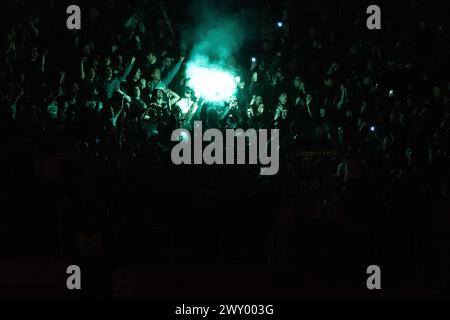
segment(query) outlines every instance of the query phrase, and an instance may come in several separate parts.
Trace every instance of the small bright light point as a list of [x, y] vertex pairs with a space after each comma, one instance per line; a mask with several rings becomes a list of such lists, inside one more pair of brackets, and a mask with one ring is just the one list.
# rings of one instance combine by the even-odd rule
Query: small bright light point
[[375, 131], [375, 127], [373, 126], [371, 126], [370, 129], [370, 131], [374, 132]]
[[240, 83], [241, 79], [239, 76], [236, 76], [235, 78], [235, 82], [238, 83]]
[[251, 61], [254, 62], [256, 62], [256, 58], [254, 57], [252, 57]]
[[280, 29], [283, 25], [283, 23], [282, 22], [278, 22], [277, 25]]
[[236, 84], [234, 75], [231, 74], [224, 70], [214, 67], [206, 67], [193, 64], [189, 64], [186, 72], [189, 79], [189, 86], [193, 88], [194, 92], [208, 101], [213, 102], [217, 102], [228, 101], [234, 94], [236, 90]]

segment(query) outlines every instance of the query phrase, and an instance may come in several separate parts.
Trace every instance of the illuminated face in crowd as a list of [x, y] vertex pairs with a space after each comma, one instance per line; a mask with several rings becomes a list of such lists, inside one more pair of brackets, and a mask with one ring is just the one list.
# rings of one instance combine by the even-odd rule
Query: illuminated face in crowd
[[282, 93], [279, 97], [279, 101], [282, 106], [283, 104], [283, 106], [287, 104], [287, 95], [286, 93]]
[[288, 114], [288, 110], [285, 108], [283, 108], [281, 112], [281, 116], [283, 120], [286, 119]]
[[253, 82], [257, 82], [258, 80], [258, 76], [257, 72], [253, 72], [252, 76], [252, 80]]
[[155, 63], [157, 59], [155, 55], [153, 53], [149, 53], [147, 56], [147, 61], [150, 65], [151, 64]]
[[164, 60], [164, 64], [165, 68], [170, 68], [172, 66], [173, 62], [173, 58], [167, 57]]
[[348, 118], [352, 118], [353, 115], [352, 110], [347, 110], [346, 113], [346, 117]]
[[156, 89], [155, 92], [155, 96], [156, 100], [160, 102], [161, 101], [164, 99], [163, 91], [158, 89]]
[[153, 76], [154, 81], [160, 81], [161, 79], [161, 72], [159, 68], [158, 68], [154, 69], [154, 70], [152, 74], [152, 78]]
[[140, 81], [140, 87], [142, 91], [145, 87], [146, 88], [147, 83], [145, 78], [141, 78]]
[[134, 78], [137, 82], [141, 77], [141, 71], [139, 67], [136, 71], [135, 76], [134, 74]]

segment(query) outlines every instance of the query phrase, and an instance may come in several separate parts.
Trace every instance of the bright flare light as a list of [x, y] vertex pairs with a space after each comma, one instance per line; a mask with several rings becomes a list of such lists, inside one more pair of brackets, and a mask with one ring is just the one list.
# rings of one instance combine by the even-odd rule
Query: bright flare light
[[236, 84], [234, 75], [230, 74], [230, 73], [216, 67], [204, 67], [194, 64], [190, 64], [186, 71], [187, 77], [190, 78], [189, 82], [189, 86], [194, 90], [196, 94], [202, 97], [207, 101], [216, 102], [228, 101], [236, 92]]

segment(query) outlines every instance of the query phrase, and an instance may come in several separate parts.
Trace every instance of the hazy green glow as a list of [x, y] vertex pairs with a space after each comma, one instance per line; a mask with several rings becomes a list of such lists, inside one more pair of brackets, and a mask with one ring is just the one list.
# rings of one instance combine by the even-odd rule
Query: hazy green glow
[[236, 92], [236, 87], [235, 76], [227, 71], [216, 66], [204, 66], [194, 63], [189, 63], [186, 72], [188, 78], [190, 78], [189, 82], [189, 86], [194, 90], [196, 94], [202, 97], [207, 101], [216, 102], [228, 101]]

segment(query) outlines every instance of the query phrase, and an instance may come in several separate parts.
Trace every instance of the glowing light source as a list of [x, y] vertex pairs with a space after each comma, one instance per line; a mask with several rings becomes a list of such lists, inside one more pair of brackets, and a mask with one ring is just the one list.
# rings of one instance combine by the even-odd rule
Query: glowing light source
[[186, 74], [189, 79], [189, 86], [194, 89], [195, 93], [208, 101], [217, 102], [227, 101], [235, 94], [236, 88], [235, 76], [232, 74], [216, 66], [205, 66], [194, 64], [188, 64]]
[[283, 23], [282, 22], [278, 22], [277, 25], [279, 28], [283, 27]]
[[251, 61], [254, 62], [256, 62], [256, 58], [254, 57], [252, 57]]

